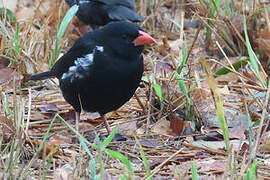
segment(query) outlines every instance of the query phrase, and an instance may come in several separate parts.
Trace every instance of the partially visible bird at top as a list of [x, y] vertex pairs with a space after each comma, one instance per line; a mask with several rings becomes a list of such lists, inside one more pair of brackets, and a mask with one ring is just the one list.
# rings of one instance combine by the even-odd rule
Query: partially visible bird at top
[[61, 57], [55, 64], [50, 71], [45, 72], [31, 76], [27, 80], [40, 80], [50, 78], [57, 77], [60, 83], [60, 88], [66, 101], [72, 105], [76, 112], [76, 127], [77, 131], [81, 111], [84, 110], [88, 112], [97, 112], [102, 116], [108, 133], [110, 133], [110, 128], [104, 115], [111, 111], [116, 110], [128, 101], [133, 95], [140, 83], [144, 69], [142, 53], [145, 45], [150, 44], [156, 41], [138, 25], [128, 22], [112, 22], [99, 29], [89, 32], [82, 37], [78, 39], [68, 52]]
[[135, 3], [134, 0], [65, 0], [70, 7], [74, 5], [78, 5], [79, 9], [76, 14], [79, 19], [84, 23], [91, 26], [92, 29], [94, 30], [98, 28], [98, 26], [103, 26], [108, 23], [112, 21], [122, 21], [141, 22], [145, 19], [136, 13]]

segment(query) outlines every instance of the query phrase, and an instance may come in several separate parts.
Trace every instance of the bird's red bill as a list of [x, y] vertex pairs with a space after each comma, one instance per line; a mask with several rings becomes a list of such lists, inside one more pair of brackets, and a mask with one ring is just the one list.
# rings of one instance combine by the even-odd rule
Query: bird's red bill
[[139, 37], [136, 38], [134, 42], [135, 42], [135, 46], [143, 45], [147, 45], [152, 43], [156, 43], [155, 39], [151, 36], [145, 32], [141, 31], [139, 31]]

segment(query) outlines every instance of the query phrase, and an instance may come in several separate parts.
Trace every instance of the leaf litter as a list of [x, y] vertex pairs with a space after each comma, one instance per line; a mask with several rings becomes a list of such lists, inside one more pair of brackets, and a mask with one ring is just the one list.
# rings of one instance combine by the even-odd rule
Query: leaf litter
[[[148, 47], [145, 51], [145, 70], [142, 86], [136, 91], [137, 98], [133, 98], [117, 111], [109, 113], [107, 117], [112, 128], [120, 125], [119, 133], [123, 138], [118, 141], [112, 141], [107, 147], [126, 156], [132, 164], [136, 178], [145, 179], [146, 174], [139, 147], [134, 138], [135, 134], [144, 151], [154, 179], [190, 179], [192, 162], [195, 162], [198, 173], [201, 179], [228, 177], [231, 156], [235, 159], [235, 167], [241, 177], [245, 177], [242, 173], [247, 171], [243, 166], [254, 145], [255, 138], [258, 134], [256, 121], [265, 120], [262, 133], [262, 139], [257, 155], [260, 162], [257, 168], [258, 178], [270, 178], [268, 158], [269, 154], [269, 115], [263, 116], [262, 109], [267, 108], [269, 114], [269, 106], [263, 107], [267, 91], [266, 87], [262, 87], [257, 75], [249, 63], [243, 64], [237, 69], [230, 65], [237, 63], [248, 56], [244, 41], [243, 16], [237, 16], [229, 20], [223, 19], [220, 14], [210, 19], [216, 22], [212, 28], [215, 40], [210, 45], [208, 54], [204, 42], [207, 25], [203, 24], [200, 31], [200, 24], [207, 21], [207, 11], [200, 2], [193, 1], [183, 4], [185, 12], [182, 18], [181, 13], [181, 5], [172, 1], [163, 2], [153, 1], [152, 8], [148, 7], [145, 0], [137, 1], [138, 10], [147, 20], [142, 24], [159, 42], [157, 46]], [[17, 152], [21, 154], [19, 164], [14, 171], [21, 171], [35, 154], [55, 114], [59, 114], [74, 127], [75, 121], [75, 116], [71, 106], [64, 101], [55, 79], [31, 84], [25, 84], [19, 80], [25, 75], [48, 70], [49, 56], [54, 50], [58, 21], [58, 7], [63, 6], [62, 18], [68, 9], [64, 1], [49, 2], [48, 0], [38, 1], [27, 0], [22, 2], [12, 1], [17, 8], [10, 7], [19, 22], [19, 32], [20, 56], [16, 55], [11, 39], [1, 35], [1, 50], [0, 67], [1, 115], [0, 113], [1, 141], [2, 147], [16, 139], [20, 139], [20, 147]], [[74, 179], [89, 176], [88, 165], [90, 158], [81, 146], [75, 142], [76, 138], [75, 134], [59, 120], [55, 120], [43, 148], [42, 152], [35, 158], [27, 176], [36, 179], [40, 179], [42, 175], [52, 179]], [[224, 107], [224, 114], [228, 123], [231, 148], [231, 155], [226, 154], [226, 146], [216, 112], [212, 93], [205, 80], [206, 76], [200, 63], [200, 52], [206, 57], [207, 65], [213, 74], [219, 70], [226, 73], [215, 76], [217, 91], [221, 94]], [[257, 20], [266, 30], [254, 31], [251, 17], [248, 22], [248, 31], [251, 44], [254, 49], [261, 49], [261, 57], [260, 62], [264, 68], [259, 71], [265, 83], [268, 79], [268, 75], [269, 39], [269, 29], [262, 19]], [[98, 114], [83, 113], [80, 125], [80, 131], [89, 141], [98, 143], [97, 134], [102, 142], [106, 133]], [[193, 114], [195, 119], [188, 121], [187, 106], [188, 100], [179, 87], [179, 82], [175, 74], [182, 60], [179, 55], [184, 51], [183, 40], [178, 26], [168, 20], [172, 19], [183, 24], [189, 56], [181, 76], [192, 100]], [[62, 51], [66, 52], [73, 42], [84, 33], [83, 24], [75, 17], [73, 21], [69, 26], [61, 42]], [[107, 155], [103, 155], [104, 167], [104, 178], [115, 179], [127, 171], [119, 161]], [[220, 32], [223, 27], [236, 47], [234, 52], [229, 53], [228, 42]], [[161, 94], [156, 93], [152, 88], [155, 83], [161, 87]], [[12, 35], [16, 26], [7, 23], [6, 27]], [[235, 12], [242, 13], [242, 9], [237, 0]], [[90, 148], [91, 153], [95, 156], [99, 157], [99, 151]], [[220, 53], [216, 40], [221, 44], [224, 54]], [[19, 65], [6, 59], [6, 56], [17, 60]], [[247, 112], [250, 116], [252, 126], [248, 125]], [[9, 157], [2, 154], [3, 160], [9, 161]], [[248, 113], [244, 105], [248, 104]], [[0, 168], [5, 169], [2, 163]], [[199, 31], [198, 37], [194, 35]], [[163, 99], [161, 103], [160, 94]], [[253, 133], [249, 133], [250, 128]]]

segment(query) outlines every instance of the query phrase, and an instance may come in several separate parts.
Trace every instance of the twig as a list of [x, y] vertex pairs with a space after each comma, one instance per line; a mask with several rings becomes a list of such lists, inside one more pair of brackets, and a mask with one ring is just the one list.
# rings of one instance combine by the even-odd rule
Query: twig
[[144, 114], [146, 114], [146, 111], [144, 106], [141, 101], [136, 92], [135, 91], [134, 96], [141, 108]]
[[154, 175], [159, 172], [162, 167], [163, 166], [169, 161], [182, 151], [182, 149], [179, 150], [172, 155], [167, 159], [164, 161], [153, 170], [151, 172], [151, 176], [148, 177], [146, 176], [143, 177], [142, 180], [150, 179]]
[[27, 136], [28, 134], [29, 125], [30, 121], [31, 109], [31, 101], [32, 103], [31, 98], [32, 100], [31, 88], [28, 89], [29, 94], [28, 101], [28, 106], [27, 119], [25, 132]]
[[257, 135], [255, 145], [252, 153], [251, 154], [251, 158], [250, 158], [251, 160], [255, 158], [259, 143], [260, 143], [261, 137], [262, 128], [264, 123], [264, 121], [267, 111], [267, 107], [269, 99], [270, 93], [270, 84], [269, 82], [267, 91], [265, 101], [263, 105], [263, 109], [261, 118], [259, 128], [257, 132]]
[[191, 47], [190, 47], [187, 55], [186, 62], [187, 62], [190, 55], [194, 46], [197, 39], [198, 39], [199, 31], [200, 33], [202, 26], [202, 24], [201, 21], [197, 30], [193, 41]]
[[[237, 72], [232, 64], [230, 60], [227, 56], [225, 52], [223, 50], [217, 40], [216, 43], [223, 54], [225, 58], [230, 65], [230, 66], [233, 70], [234, 74], [235, 73]], [[262, 104], [258, 98], [256, 98], [254, 94], [247, 88], [246, 89], [249, 93], [252, 97], [253, 96], [259, 106], [262, 107]], [[239, 76], [239, 78], [244, 85], [245, 83], [243, 79], [242, 76]]]
[[259, 129], [257, 131], [257, 135], [253, 151], [251, 153], [248, 163], [246, 163], [244, 168], [242, 169], [243, 171], [241, 172], [246, 172], [247, 169], [256, 156], [256, 155], [258, 148], [259, 145], [261, 140], [261, 135], [265, 117], [267, 112], [267, 107], [269, 99], [270, 93], [270, 82], [268, 85], [265, 101], [263, 105], [263, 109], [262, 114], [260, 121]]
[[150, 105], [152, 101], [153, 89], [152, 83], [150, 83], [150, 92], [148, 104], [147, 103], [148, 107], [147, 119], [146, 130], [146, 134], [150, 133], [149, 132], [149, 129], [151, 117], [151, 105]]

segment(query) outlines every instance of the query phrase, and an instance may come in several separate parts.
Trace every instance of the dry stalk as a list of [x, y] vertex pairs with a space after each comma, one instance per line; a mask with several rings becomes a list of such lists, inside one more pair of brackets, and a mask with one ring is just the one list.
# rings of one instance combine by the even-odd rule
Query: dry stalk
[[[237, 72], [237, 75], [241, 73], [238, 73], [233, 66], [230, 60], [227, 56], [225, 52], [223, 50], [218, 42], [216, 41], [217, 44], [220, 50], [223, 54], [225, 58], [230, 65], [230, 67], [231, 67], [233, 71], [231, 71], [235, 73]], [[262, 104], [259, 99], [255, 97], [254, 93], [250, 91], [250, 90], [246, 88], [246, 89], [249, 93], [249, 94], [253, 96], [254, 99], [256, 99], [258, 105], [262, 108]], [[239, 78], [244, 85], [245, 83], [243, 79], [244, 76], [239, 76]]]
[[[154, 175], [160, 171], [163, 166], [178, 154], [183, 150], [181, 149], [179, 150], [173, 154], [167, 159], [164, 161], [153, 170], [151, 172], [151, 176], [149, 177], [154, 177], [152, 176]], [[145, 176], [141, 179], [145, 180], [149, 178], [148, 176], [147, 178], [147, 175]]]

